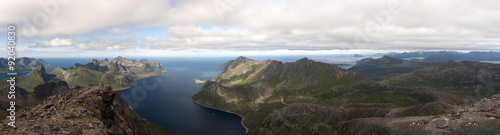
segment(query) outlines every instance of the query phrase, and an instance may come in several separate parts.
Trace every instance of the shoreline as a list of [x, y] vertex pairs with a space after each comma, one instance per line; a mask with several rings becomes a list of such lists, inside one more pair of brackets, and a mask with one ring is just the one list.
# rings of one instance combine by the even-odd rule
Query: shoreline
[[241, 125], [245, 128], [246, 131], [245, 134], [248, 134], [249, 129], [244, 125], [243, 121], [245, 118], [240, 115], [233, 112], [228, 111], [215, 108], [200, 104], [195, 101], [191, 98], [191, 101], [197, 104], [198, 105], [208, 108], [221, 111], [232, 114], [234, 114], [242, 118], [241, 122], [240, 120]]

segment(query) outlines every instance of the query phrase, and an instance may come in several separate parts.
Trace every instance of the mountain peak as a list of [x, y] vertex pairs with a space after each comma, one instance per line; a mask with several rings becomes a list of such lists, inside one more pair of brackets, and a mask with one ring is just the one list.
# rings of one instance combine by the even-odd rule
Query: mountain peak
[[100, 61], [96, 59], [93, 59], [91, 60], [87, 63], [91, 63], [98, 64]]

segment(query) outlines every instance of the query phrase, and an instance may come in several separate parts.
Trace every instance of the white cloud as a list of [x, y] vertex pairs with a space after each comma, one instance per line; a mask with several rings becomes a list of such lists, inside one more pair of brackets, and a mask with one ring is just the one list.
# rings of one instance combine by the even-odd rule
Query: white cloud
[[55, 38], [49, 41], [47, 41], [37, 45], [37, 47], [58, 47], [69, 46], [73, 45], [73, 40], [71, 39], [63, 39]]
[[114, 28], [110, 29], [107, 29], [106, 32], [107, 32], [114, 35], [126, 34], [129, 33], [129, 29]]
[[[379, 15], [390, 9], [388, 2], [394, 0], [383, 0], [377, 1], [355, 0], [334, 1], [330, 0], [244, 0], [240, 3], [230, 3], [225, 0], [208, 1], [204, 0], [175, 1], [153, 0], [136, 1], [130, 0], [116, 0], [98, 1], [72, 0], [64, 4], [58, 3], [57, 10], [53, 15], [48, 15], [38, 3], [27, 0], [7, 0], [0, 7], [0, 12], [7, 13], [0, 18], [0, 25], [11, 23], [19, 24], [21, 36], [51, 38], [62, 35], [69, 36], [103, 30], [111, 34], [126, 34], [132, 29], [160, 26], [171, 26], [167, 31], [168, 36], [163, 39], [153, 35], [143, 35], [134, 40], [141, 40], [145, 42], [159, 42], [153, 49], [231, 49], [235, 50], [246, 49], [281, 49], [304, 50], [357, 49], [472, 49], [499, 50], [500, 38], [496, 35], [500, 35], [500, 10], [497, 6], [500, 1], [483, 1], [465, 0], [459, 1], [447, 0], [437, 1], [431, 0], [409, 1], [399, 0], [402, 10], [397, 14], [390, 13], [390, 20], [383, 26], [376, 20], [385, 19]], [[137, 46], [116, 44], [109, 42], [93, 42], [79, 44], [86, 49], [91, 49], [92, 44], [101, 44], [99, 49], [118, 50]], [[45, 24], [37, 26], [33, 29], [29, 29], [22, 19], [25, 18], [34, 25], [33, 17], [42, 14], [47, 14], [48, 18]], [[360, 32], [365, 34], [370, 42], [360, 43], [354, 39]], [[198, 26], [207, 24], [217, 26], [211, 29], [204, 29]], [[128, 29], [119, 29], [124, 27]]]
[[156, 42], [160, 41], [161, 37], [160, 36], [156, 36], [154, 37], [144, 37], [142, 40], [142, 41], [147, 42]]

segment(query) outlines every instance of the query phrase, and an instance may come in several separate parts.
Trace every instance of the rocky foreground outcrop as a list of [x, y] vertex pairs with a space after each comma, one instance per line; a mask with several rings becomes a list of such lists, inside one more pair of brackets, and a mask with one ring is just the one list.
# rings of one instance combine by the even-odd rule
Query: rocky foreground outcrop
[[120, 96], [111, 89], [110, 85], [102, 85], [88, 86], [84, 87], [48, 97], [44, 102], [33, 107], [27, 107], [17, 112], [16, 117], [16, 129], [7, 125], [8, 120], [4, 120], [0, 125], [0, 131], [4, 134], [92, 134], [139, 134], [144, 135], [153, 133], [150, 123], [136, 114]]
[[447, 134], [496, 134], [500, 133], [500, 93], [487, 98], [485, 98], [478, 102], [474, 104], [464, 108], [459, 109], [459, 111], [454, 113], [441, 115], [436, 116], [432, 118], [418, 121], [414, 122], [409, 125], [411, 127], [421, 127], [428, 132]]

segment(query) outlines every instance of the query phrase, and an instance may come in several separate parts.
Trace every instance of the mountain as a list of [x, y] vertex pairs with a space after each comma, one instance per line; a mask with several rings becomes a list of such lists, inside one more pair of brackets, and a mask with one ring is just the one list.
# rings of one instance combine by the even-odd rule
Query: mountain
[[500, 61], [500, 52], [492, 52], [494, 51], [486, 52], [474, 51], [466, 53], [459, 52], [453, 51], [418, 51], [416, 52], [392, 53], [389, 53], [385, 55], [395, 58], [410, 59], [412, 59], [421, 61], [440, 62], [445, 62], [450, 60], [459, 61]]
[[[41, 84], [35, 87], [33, 92], [28, 91], [22, 88], [16, 86], [16, 91], [15, 96], [16, 106], [18, 109], [21, 108], [32, 106], [39, 104], [47, 97], [57, 94], [59, 94], [70, 90], [68, 86], [65, 81], [61, 81], [59, 82], [50, 82]], [[10, 107], [10, 101], [12, 100], [7, 98], [7, 93], [11, 90], [7, 87], [0, 89], [2, 93], [0, 99], [0, 108], [4, 108], [0, 111], [0, 117], [4, 117], [8, 115], [7, 114], [6, 108]]]
[[151, 76], [160, 75], [164, 70], [160, 65], [159, 61], [149, 61], [145, 59], [139, 60], [141, 61], [130, 60], [119, 56], [111, 61], [105, 59], [100, 61], [94, 59], [90, 61], [84, 65], [77, 63], [72, 67], [65, 69], [61, 67], [57, 67], [49, 73], [56, 75], [55, 79], [67, 81], [70, 87], [83, 86], [91, 84], [97, 84], [101, 83], [110, 85], [116, 90], [125, 89], [135, 85], [135, 80], [136, 80]]
[[[36, 67], [41, 65], [42, 66], [48, 66], [48, 64], [44, 61], [40, 59], [36, 59], [32, 58], [23, 57], [21, 58], [16, 59], [15, 68], [15, 72], [20, 73], [26, 72], [30, 72], [32, 70]], [[8, 63], [8, 59], [0, 58], [0, 73], [2, 73], [13, 72], [8, 69], [9, 66]]]
[[[41, 65], [33, 69], [29, 74], [24, 77], [20, 77], [16, 78], [17, 86], [21, 87], [31, 92], [32, 92], [35, 86], [51, 81], [66, 81], [71, 89], [77, 86], [81, 86], [101, 84], [108, 84], [117, 90], [125, 89], [135, 85], [135, 80], [136, 80], [151, 76], [160, 75], [164, 70], [158, 61], [150, 61], [143, 59], [139, 61], [131, 60], [122, 57], [118, 57], [109, 62], [107, 59], [100, 61], [93, 59], [84, 65], [77, 63], [72, 67], [66, 69], [61, 67], [57, 67], [49, 73], [46, 73], [45, 68]], [[6, 80], [3, 80], [0, 86], [4, 87], [8, 86]]]
[[41, 103], [32, 107], [26, 107], [16, 113], [16, 124], [17, 128], [12, 128], [6, 125], [8, 121], [4, 121], [0, 126], [0, 131], [4, 134], [161, 134], [157, 131], [163, 132], [163, 134], [171, 134], [172, 132], [153, 124], [142, 118], [133, 111], [123, 98], [114, 92], [109, 85], [103, 85], [87, 86], [77, 89], [60, 91], [61, 87], [56, 87], [52, 81], [51, 83], [41, 85], [36, 87], [44, 90], [50, 94], [56, 94], [47, 98]]
[[[270, 60], [255, 61], [242, 56], [236, 59], [220, 66], [226, 70], [213, 81], [207, 81], [201, 89], [192, 96], [193, 101], [201, 105], [235, 113], [243, 117], [243, 123], [248, 129], [248, 134], [338, 134], [345, 131], [336, 128], [340, 122], [359, 118], [392, 116], [399, 117], [413, 115], [431, 115], [451, 112], [454, 108], [449, 105], [453, 105], [462, 100], [451, 94], [442, 92], [430, 87], [397, 87], [380, 84], [357, 72], [341, 68], [333, 64], [317, 62], [304, 58], [297, 61], [284, 63]], [[436, 107], [435, 112], [428, 112], [424, 111], [414, 114], [413, 110], [423, 110]]]
[[70, 86], [71, 87], [88, 85], [89, 84], [97, 84], [101, 83], [105, 84], [109, 84], [117, 90], [124, 89], [128, 88], [134, 85], [136, 80], [151, 76], [160, 75], [164, 70], [160, 65], [159, 61], [149, 61], [145, 59], [139, 60], [141, 61], [130, 60], [119, 56], [110, 62], [108, 59], [101, 60], [101, 61], [94, 59], [90, 61], [84, 65], [77, 63], [72, 67], [66, 69], [59, 67], [56, 68], [48, 74], [53, 74], [57, 75], [56, 79], [63, 80], [67, 81]]
[[358, 54], [354, 54], [353, 57], [365, 57], [362, 55]]
[[449, 61], [447, 62], [440, 62], [431, 67], [420, 69], [404, 75], [396, 76], [387, 80], [382, 81], [384, 84], [403, 87], [412, 87], [427, 86], [442, 90], [451, 91], [457, 94], [472, 96], [485, 97], [498, 93], [500, 93], [500, 64], [495, 64], [478, 62], [468, 61], [457, 62], [453, 61]]
[[389, 56], [384, 56], [381, 58], [377, 59], [367, 58], [360, 60], [357, 64], [350, 68], [348, 69], [359, 72], [370, 78], [374, 80], [379, 81], [390, 78], [390, 77], [407, 73], [409, 73], [415, 70], [432, 66], [435, 63], [431, 62], [426, 62], [407, 60], [400, 59], [388, 57]]
[[[45, 69], [42, 65], [38, 65], [40, 66], [35, 67], [30, 73], [23, 77], [16, 77], [16, 86], [20, 87], [27, 90], [27, 91], [32, 92], [36, 86], [52, 80], [56, 75], [51, 74], [47, 74]], [[8, 82], [6, 80], [10, 79], [8, 77], [0, 82], [0, 86], [2, 87], [6, 87], [10, 86]]]

